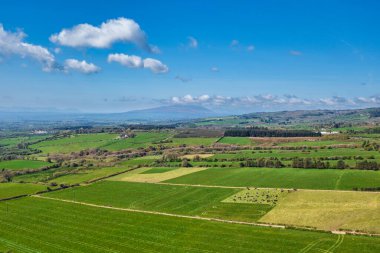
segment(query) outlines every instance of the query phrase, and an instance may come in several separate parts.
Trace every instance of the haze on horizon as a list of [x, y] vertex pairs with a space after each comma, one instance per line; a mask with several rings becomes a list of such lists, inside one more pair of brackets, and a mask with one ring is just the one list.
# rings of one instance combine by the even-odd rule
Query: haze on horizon
[[3, 0], [0, 11], [0, 111], [29, 110], [75, 111], [82, 112], [121, 112], [170, 105], [199, 105], [217, 112], [244, 112], [326, 108], [334, 109], [374, 107], [380, 106], [380, 36], [378, 30], [380, 23], [380, 3], [376, 1], [231, 1], [181, 1], [166, 3], [155, 1], [136, 2], [132, 1], [104, 1], [80, 2], [72, 0], [48, 4], [44, 1], [17, 1]]

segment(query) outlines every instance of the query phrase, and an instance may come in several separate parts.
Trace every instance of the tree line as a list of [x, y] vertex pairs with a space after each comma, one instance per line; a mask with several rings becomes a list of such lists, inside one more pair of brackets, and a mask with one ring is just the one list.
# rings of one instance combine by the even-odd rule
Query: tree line
[[294, 130], [274, 129], [260, 128], [254, 127], [250, 127], [252, 128], [243, 128], [227, 129], [224, 134], [224, 136], [237, 137], [320, 137], [322, 133], [306, 130]]

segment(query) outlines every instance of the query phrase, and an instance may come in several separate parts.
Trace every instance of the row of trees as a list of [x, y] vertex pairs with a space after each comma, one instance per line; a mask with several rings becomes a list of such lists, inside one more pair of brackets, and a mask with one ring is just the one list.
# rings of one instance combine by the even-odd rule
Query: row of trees
[[241, 128], [229, 129], [225, 131], [224, 136], [239, 137], [320, 137], [322, 133], [318, 132], [315, 132], [307, 130], [288, 130], [276, 129], [258, 128], [253, 127], [249, 128]]

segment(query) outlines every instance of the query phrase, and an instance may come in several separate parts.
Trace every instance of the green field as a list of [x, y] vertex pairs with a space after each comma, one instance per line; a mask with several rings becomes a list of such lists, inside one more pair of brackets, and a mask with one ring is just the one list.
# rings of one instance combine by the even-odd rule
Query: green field
[[37, 141], [42, 140], [50, 136], [48, 135], [35, 135], [33, 136], [14, 137], [12, 138], [0, 138], [0, 146], [15, 146], [20, 143], [34, 142]]
[[101, 133], [94, 134], [82, 134], [72, 135], [69, 137], [62, 138], [51, 140], [43, 141], [36, 144], [29, 146], [43, 151], [43, 153], [64, 153], [77, 152], [82, 150], [89, 149], [99, 148], [106, 145], [115, 140], [118, 135], [117, 134]]
[[47, 186], [39, 184], [13, 183], [0, 183], [0, 199], [4, 199], [22, 195], [29, 194], [37, 193], [38, 192], [47, 190]]
[[217, 142], [219, 143], [226, 144], [243, 145], [252, 145], [255, 143], [248, 137], [223, 137]]
[[163, 173], [170, 171], [175, 169], [176, 168], [166, 167], [156, 167], [154, 168], [150, 168], [150, 169], [143, 172], [140, 174], [148, 174]]
[[115, 140], [101, 147], [103, 148], [112, 151], [117, 151], [125, 149], [138, 148], [145, 148], [149, 146], [155, 146], [162, 141], [163, 141], [171, 136], [169, 132], [137, 132], [135, 138], [119, 139]]
[[353, 140], [320, 140], [318, 141], [302, 141], [292, 142], [280, 143], [279, 146], [299, 147], [303, 146], [308, 147], [326, 146], [343, 145], [353, 145], [355, 144], [360, 145], [360, 142]]
[[173, 138], [169, 140], [173, 141], [171, 143], [167, 143], [168, 146], [178, 146], [182, 145], [191, 146], [201, 146], [199, 145], [209, 146], [215, 143], [219, 138], [215, 138], [197, 137], [190, 137], [188, 138]]
[[52, 165], [52, 164], [47, 162], [35, 160], [10, 160], [8, 161], [0, 161], [0, 171], [1, 169], [14, 170], [35, 169], [41, 168], [45, 166]]
[[351, 190], [355, 187], [361, 188], [364, 187], [376, 187], [380, 185], [380, 171], [341, 170], [313, 169], [273, 168], [211, 168], [205, 170], [169, 180], [166, 182], [184, 184], [218, 185], [225, 186], [250, 186], [257, 187], [280, 188], [316, 189], [328, 189]]
[[336, 230], [341, 229], [365, 231], [380, 234], [380, 193], [364, 192], [349, 192], [327, 191], [298, 191], [287, 195], [274, 209], [259, 220], [263, 222], [282, 224], [315, 227], [319, 229], [330, 230]]
[[83, 170], [79, 172], [61, 176], [50, 180], [49, 182], [53, 182], [59, 184], [64, 184], [69, 185], [81, 183], [101, 178], [106, 177], [113, 174], [122, 172], [127, 170], [129, 168], [117, 167], [108, 167], [104, 168], [100, 168], [85, 170]]
[[230, 189], [201, 187], [181, 186], [150, 184], [143, 183], [121, 182], [105, 181], [83, 187], [70, 189], [63, 191], [47, 193], [46, 196], [65, 199], [91, 203], [119, 207], [163, 212], [180, 214], [204, 216], [211, 216], [217, 218], [226, 218], [247, 221], [255, 221], [272, 208], [268, 205], [242, 204], [233, 204], [220, 202], [228, 197], [240, 191], [240, 189]]
[[334, 252], [338, 253], [371, 252], [380, 252], [380, 238], [375, 238], [355, 236], [344, 236], [343, 241], [339, 240], [341, 236], [325, 233], [257, 227], [251, 226], [213, 222], [120, 211], [79, 205], [50, 200], [31, 198], [23, 199], [0, 203], [0, 251], [31, 252], [224, 252], [228, 251], [239, 252], [269, 252], [299, 252], [307, 249], [311, 252], [317, 252], [330, 249], [335, 244]]

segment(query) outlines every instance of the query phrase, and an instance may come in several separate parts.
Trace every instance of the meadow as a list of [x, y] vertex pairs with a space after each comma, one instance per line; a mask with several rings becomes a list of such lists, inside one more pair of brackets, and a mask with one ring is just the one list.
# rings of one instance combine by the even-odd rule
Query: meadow
[[48, 186], [40, 184], [10, 183], [0, 183], [0, 199], [5, 199], [13, 197], [22, 195], [33, 194], [42, 191], [46, 191]]
[[118, 135], [117, 134], [101, 133], [94, 134], [78, 134], [70, 135], [69, 137], [61, 138], [50, 140], [43, 141], [36, 144], [31, 145], [30, 147], [38, 149], [43, 151], [43, 153], [65, 153], [76, 152], [87, 149], [99, 148], [108, 144], [116, 139]]
[[227, 251], [240, 252], [252, 252], [252, 248], [257, 252], [296, 252], [305, 251], [312, 252], [329, 251], [350, 253], [356, 252], [371, 253], [380, 251], [380, 238], [375, 238], [345, 235], [342, 241], [341, 236], [326, 233], [259, 227], [224, 223], [129, 212], [86, 206], [58, 201], [34, 198], [24, 198], [0, 203], [0, 251], [31, 252], [171, 252], [223, 252]]
[[47, 162], [35, 160], [11, 160], [7, 161], [0, 161], [0, 171], [1, 169], [12, 170], [17, 170], [32, 169], [36, 169], [41, 168], [45, 166], [52, 165], [52, 164]]
[[225, 186], [247, 186], [254, 187], [277, 188], [317, 189], [321, 189], [352, 190], [353, 188], [376, 187], [380, 184], [380, 171], [342, 170], [328, 169], [305, 169], [283, 168], [209, 168], [209, 169], [169, 180], [165, 182], [184, 184], [216, 185]]
[[259, 220], [264, 222], [300, 226], [314, 227], [319, 229], [330, 230], [337, 230], [341, 229], [363, 231], [380, 234], [380, 193], [324, 191], [297, 191], [284, 197], [270, 212]]

